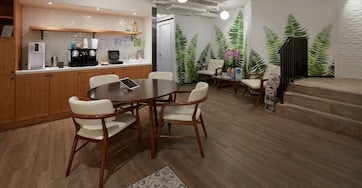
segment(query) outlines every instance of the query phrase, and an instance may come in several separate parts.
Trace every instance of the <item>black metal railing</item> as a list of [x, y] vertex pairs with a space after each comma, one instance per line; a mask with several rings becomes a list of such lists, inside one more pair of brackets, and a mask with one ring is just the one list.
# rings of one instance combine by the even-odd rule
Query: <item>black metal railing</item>
[[308, 38], [296, 38], [290, 37], [284, 43], [279, 51], [281, 64], [281, 76], [280, 83], [278, 91], [279, 98], [283, 104], [283, 96], [289, 83], [294, 81], [294, 80], [299, 78], [308, 77]]

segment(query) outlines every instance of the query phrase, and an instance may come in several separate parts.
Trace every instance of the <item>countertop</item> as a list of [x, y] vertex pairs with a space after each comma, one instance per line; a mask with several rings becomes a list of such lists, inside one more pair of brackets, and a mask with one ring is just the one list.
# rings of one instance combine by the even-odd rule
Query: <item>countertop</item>
[[112, 64], [104, 65], [90, 66], [78, 67], [74, 67], [64, 66], [64, 68], [52, 67], [47, 67], [43, 69], [31, 70], [18, 70], [16, 71], [16, 75], [30, 74], [39, 73], [48, 73], [55, 72], [74, 71], [91, 70], [98, 69], [117, 68], [134, 66], [151, 65], [151, 62], [146, 60], [133, 60], [131, 61], [126, 61], [122, 64]]

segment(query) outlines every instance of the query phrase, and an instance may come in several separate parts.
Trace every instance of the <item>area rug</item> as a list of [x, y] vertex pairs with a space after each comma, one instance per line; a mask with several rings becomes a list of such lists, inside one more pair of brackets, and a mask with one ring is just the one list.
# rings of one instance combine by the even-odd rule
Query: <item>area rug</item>
[[182, 181], [169, 166], [166, 166], [161, 169], [148, 176], [133, 184], [128, 186], [128, 188], [178, 188], [187, 188], [186, 184], [182, 182]]

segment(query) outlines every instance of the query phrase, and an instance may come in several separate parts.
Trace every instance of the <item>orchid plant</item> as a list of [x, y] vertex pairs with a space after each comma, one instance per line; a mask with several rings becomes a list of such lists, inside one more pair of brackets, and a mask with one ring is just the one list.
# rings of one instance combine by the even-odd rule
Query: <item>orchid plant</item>
[[238, 64], [240, 60], [240, 52], [239, 50], [229, 49], [225, 51], [224, 55], [225, 67], [228, 68], [233, 68], [237, 67]]

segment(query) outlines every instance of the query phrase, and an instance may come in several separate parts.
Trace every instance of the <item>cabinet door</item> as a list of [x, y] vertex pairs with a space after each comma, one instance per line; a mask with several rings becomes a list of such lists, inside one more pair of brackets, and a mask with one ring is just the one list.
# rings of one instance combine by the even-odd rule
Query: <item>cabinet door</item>
[[91, 70], [89, 71], [83, 71], [79, 72], [78, 83], [78, 95], [80, 99], [85, 100], [89, 100], [89, 98], [87, 94], [88, 90], [90, 89], [89, 84], [89, 79], [93, 76], [104, 74], [102, 70]]
[[104, 69], [103, 72], [103, 74], [115, 74], [119, 76], [120, 78], [128, 76], [126, 74], [125, 76], [124, 69], [123, 67], [120, 67], [118, 68]]
[[15, 113], [15, 97], [14, 99], [15, 93], [15, 81], [14, 76], [0, 76], [0, 84], [1, 82], [0, 89], [0, 125], [3, 124], [8, 124], [13, 122], [14, 121]]
[[15, 59], [15, 40], [13, 39], [7, 38], [9, 39], [4, 39], [0, 38], [0, 58], [1, 56], [0, 65], [0, 75], [10, 75], [14, 73], [15, 69], [16, 60]]
[[63, 113], [70, 112], [70, 109], [68, 101], [69, 97], [74, 96], [78, 96], [78, 72], [60, 72], [58, 73], [53, 73], [50, 77], [50, 114], [58, 114]]
[[16, 78], [16, 121], [26, 120], [28, 119], [47, 116], [49, 113], [49, 74], [30, 74], [28, 75], [17, 75]]
[[140, 79], [148, 78], [149, 73], [150, 73], [152, 68], [151, 65], [147, 65], [145, 66], [141, 66], [136, 70], [138, 70], [137, 73], [137, 78]]
[[117, 74], [120, 78], [124, 77], [128, 77], [134, 79], [141, 79], [148, 78], [148, 75], [151, 70], [151, 66], [147, 65], [145, 66], [140, 66], [122, 67], [118, 68], [106, 69], [104, 70], [103, 74]]

